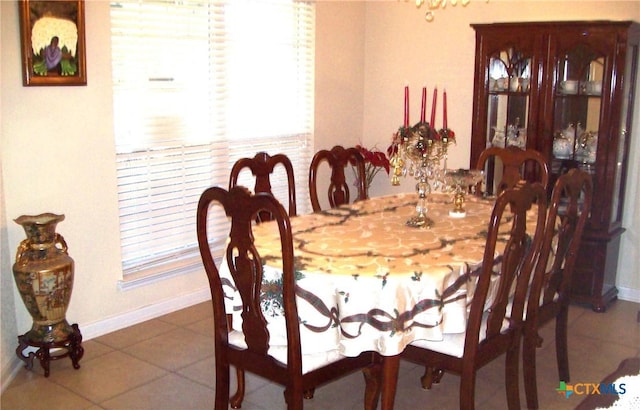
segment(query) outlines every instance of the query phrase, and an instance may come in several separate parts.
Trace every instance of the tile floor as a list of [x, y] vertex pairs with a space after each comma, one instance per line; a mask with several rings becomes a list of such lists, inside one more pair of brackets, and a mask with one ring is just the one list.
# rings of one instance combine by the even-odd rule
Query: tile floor
[[[52, 362], [50, 378], [45, 378], [38, 363], [34, 363], [34, 371], [22, 369], [1, 397], [1, 410], [54, 409], [163, 409], [172, 410], [209, 409], [213, 407], [215, 378], [212, 339], [212, 315], [209, 303], [203, 303], [83, 343], [85, 353], [79, 370], [74, 370], [67, 359]], [[640, 304], [616, 300], [603, 315], [584, 307], [572, 306], [570, 311], [569, 341], [572, 382], [597, 382], [614, 370], [622, 359], [640, 355], [640, 324], [637, 320]], [[422, 367], [402, 362], [395, 409], [458, 409], [458, 376], [448, 374], [430, 391], [421, 390], [419, 383]], [[580, 400], [579, 396], [563, 397], [554, 390], [558, 387], [552, 326], [547, 325], [541, 332], [546, 342], [538, 352], [539, 393], [541, 409], [572, 409]], [[364, 380], [360, 372], [345, 378], [317, 389], [314, 399], [305, 402], [306, 409], [361, 409]], [[477, 380], [476, 393], [476, 408], [492, 410], [506, 408], [503, 368], [505, 363], [501, 359], [481, 369]], [[242, 409], [285, 409], [282, 388], [248, 374], [247, 383], [248, 393]], [[524, 395], [522, 391], [521, 404], [524, 409]]]

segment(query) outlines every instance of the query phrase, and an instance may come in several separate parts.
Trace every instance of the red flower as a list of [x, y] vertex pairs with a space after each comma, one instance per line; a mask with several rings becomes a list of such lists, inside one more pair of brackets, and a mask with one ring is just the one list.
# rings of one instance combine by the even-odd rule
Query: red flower
[[364, 159], [366, 184], [369, 187], [375, 176], [383, 167], [388, 175], [390, 170], [389, 158], [384, 152], [380, 151], [375, 147], [370, 150], [359, 144], [354, 147], [359, 150]]

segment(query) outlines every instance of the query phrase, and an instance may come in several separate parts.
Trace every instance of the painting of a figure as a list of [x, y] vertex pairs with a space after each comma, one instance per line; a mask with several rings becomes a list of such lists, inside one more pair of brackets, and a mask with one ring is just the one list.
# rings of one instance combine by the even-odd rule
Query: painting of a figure
[[57, 0], [51, 1], [37, 1], [23, 0], [20, 5], [23, 61], [24, 65], [23, 85], [86, 85], [86, 75], [84, 42], [84, 2], [76, 0], [72, 1]]

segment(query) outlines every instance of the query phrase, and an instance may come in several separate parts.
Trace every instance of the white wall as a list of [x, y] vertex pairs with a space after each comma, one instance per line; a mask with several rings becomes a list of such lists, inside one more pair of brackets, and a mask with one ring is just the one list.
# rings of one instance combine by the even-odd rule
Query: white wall
[[[365, 60], [364, 36], [365, 30], [365, 2], [353, 1], [349, 2], [321, 2], [316, 5], [316, 53], [314, 130], [316, 150], [329, 149], [335, 145], [351, 146], [363, 141], [363, 123]], [[328, 179], [318, 178], [318, 193], [326, 192], [328, 188]], [[327, 195], [319, 195], [321, 209], [329, 208]], [[318, 175], [328, 175], [328, 167], [324, 166], [320, 168]], [[352, 176], [347, 173], [347, 179]]]
[[[13, 296], [13, 281], [11, 271], [10, 249], [8, 243], [8, 237], [6, 219], [6, 197], [4, 191], [4, 181], [2, 169], [2, 158], [1, 154], [4, 150], [3, 98], [0, 98], [0, 370], [2, 391], [4, 390], [10, 375], [15, 367], [15, 360], [12, 356], [15, 348], [17, 332], [14, 297]], [[4, 46], [2, 40], [4, 32], [4, 26], [0, 26], [0, 46]], [[3, 67], [4, 53], [0, 53], [0, 67]], [[0, 70], [0, 85], [3, 84], [3, 74]], [[2, 21], [3, 10], [0, 6], [0, 21]]]
[[345, 144], [345, 140], [356, 143], [362, 138], [364, 121], [363, 117], [365, 64], [364, 36], [365, 32], [365, 2], [320, 2], [316, 9], [316, 25], [315, 122], [316, 148], [321, 149], [328, 149], [337, 144]]
[[[30, 329], [31, 320], [10, 279], [6, 279], [17, 245], [25, 236], [13, 219], [23, 214], [54, 212], [67, 215], [57, 229], [65, 238], [76, 264], [75, 286], [67, 316], [70, 322], [78, 322], [86, 339], [209, 298], [205, 274], [195, 273], [124, 292], [117, 289], [117, 281], [121, 279], [115, 163], [112, 118], [109, 9], [107, 1], [89, 0], [86, 4], [86, 24], [88, 85], [84, 87], [22, 87], [17, 2], [0, 1], [0, 69], [1, 171], [0, 267], [4, 276], [0, 290], [2, 314], [1, 333], [2, 388], [12, 371], [19, 370], [13, 350], [16, 336]], [[545, 20], [558, 16], [567, 19], [631, 19], [640, 21], [640, 2], [565, 2], [560, 6], [550, 2], [514, 2], [473, 0], [466, 9], [449, 7], [437, 15], [433, 24], [423, 21], [424, 11], [416, 10], [413, 2], [395, 1], [347, 2], [321, 0], [317, 9], [316, 109], [315, 114], [316, 148], [326, 148], [336, 144], [351, 145], [361, 142], [384, 149], [402, 117], [402, 89], [407, 81], [413, 88], [412, 118], [416, 118], [419, 107], [418, 91], [425, 81], [430, 90], [434, 84], [447, 88], [449, 103], [449, 122], [459, 137], [458, 147], [451, 153], [451, 166], [468, 166], [474, 46], [474, 33], [468, 24], [475, 22], [530, 20]], [[623, 237], [623, 252], [619, 282], [621, 288], [640, 301], [638, 277], [638, 209], [640, 196], [634, 183], [626, 204], [625, 226], [629, 229]], [[372, 195], [395, 192], [381, 176], [374, 184]], [[630, 180], [638, 177], [638, 142], [635, 138]], [[637, 117], [634, 137], [640, 136]]]

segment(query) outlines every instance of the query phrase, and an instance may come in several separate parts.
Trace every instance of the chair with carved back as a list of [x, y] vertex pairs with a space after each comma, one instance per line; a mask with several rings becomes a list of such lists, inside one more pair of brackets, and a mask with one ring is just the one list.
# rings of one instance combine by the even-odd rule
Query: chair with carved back
[[[278, 167], [283, 169], [287, 179], [287, 186], [288, 212], [289, 216], [295, 216], [297, 212], [296, 207], [295, 178], [292, 164], [289, 158], [284, 154], [277, 154], [273, 156], [261, 151], [257, 153], [253, 158], [240, 158], [234, 164], [231, 170], [229, 180], [229, 190], [237, 185], [242, 172], [246, 170], [250, 171], [255, 179], [254, 189], [254, 193], [265, 192], [273, 194], [271, 180], [274, 175], [274, 170]], [[234, 397], [234, 401], [242, 401], [245, 389], [245, 381], [243, 371], [236, 369], [238, 390]], [[271, 220], [273, 217], [263, 210], [257, 217], [258, 222]], [[231, 324], [231, 316], [229, 318]]]
[[559, 380], [569, 382], [569, 369], [567, 335], [567, 327], [571, 280], [585, 224], [588, 217], [592, 199], [592, 178], [587, 172], [577, 169], [571, 169], [568, 173], [561, 175], [557, 180], [554, 186], [549, 206], [545, 235], [539, 261], [532, 281], [525, 322], [523, 346], [523, 368], [527, 406], [530, 410], [538, 408], [536, 369], [536, 348], [543, 344], [537, 330], [541, 326], [555, 319], [555, 343]]
[[[242, 158], [236, 161], [232, 168], [229, 179], [229, 189], [237, 185], [241, 172], [245, 169], [249, 169], [255, 178], [254, 193], [267, 192], [273, 194], [271, 180], [275, 169], [280, 166], [284, 169], [287, 178], [288, 190], [287, 194], [288, 202], [288, 216], [296, 216], [296, 206], [295, 178], [292, 164], [289, 158], [284, 154], [277, 154], [272, 156], [265, 152], [259, 152], [252, 158]], [[259, 217], [261, 221], [266, 221], [271, 220], [271, 217], [263, 212]]]
[[[379, 359], [371, 352], [366, 352], [357, 357], [343, 357], [336, 346], [327, 347], [327, 351], [305, 354], [301, 345], [300, 324], [295, 296], [296, 288], [293, 252], [293, 241], [289, 216], [282, 205], [269, 193], [252, 194], [245, 187], [237, 186], [228, 191], [219, 187], [211, 187], [204, 191], [199, 200], [197, 212], [197, 235], [200, 252], [210, 286], [214, 317], [214, 338], [216, 377], [215, 409], [228, 409], [230, 402], [230, 365], [244, 372], [250, 372], [279, 384], [285, 386], [285, 400], [289, 409], [303, 409], [303, 392], [363, 368], [367, 385], [365, 401], [367, 408], [374, 408], [379, 388], [376, 377], [371, 376], [379, 373]], [[282, 289], [281, 293], [285, 324], [282, 335], [277, 336], [285, 341], [273, 345], [269, 342], [274, 336], [269, 332], [266, 319], [261, 307], [261, 286], [263, 278], [263, 264], [253, 232], [257, 213], [266, 210], [273, 218], [271, 222], [279, 235], [282, 254]], [[220, 206], [232, 223], [223, 260], [229, 271], [229, 276], [221, 276], [210, 247], [211, 240], [207, 222], [209, 214]], [[234, 330], [229, 327], [225, 302], [225, 289], [236, 288], [242, 301], [241, 319], [242, 323], [241, 330]], [[240, 408], [242, 397], [231, 399], [232, 408]]]
[[[485, 175], [489, 178], [495, 173], [500, 173], [497, 159], [499, 159], [501, 164], [501, 176], [492, 192], [487, 192], [488, 195], [499, 194], [503, 189], [515, 186], [518, 181], [526, 179], [530, 182], [541, 182], [546, 190], [549, 182], [549, 172], [547, 163], [545, 158], [540, 152], [533, 149], [524, 149], [514, 146], [510, 146], [505, 148], [497, 147], [490, 147], [481, 152], [477, 162], [476, 169], [485, 171]], [[477, 193], [482, 194], [482, 181], [477, 186]], [[493, 183], [493, 181], [484, 181], [488, 189]], [[491, 167], [494, 171], [489, 173], [487, 167]], [[525, 178], [531, 174], [532, 178]]]
[[313, 158], [310, 165], [309, 180], [309, 189], [312, 208], [315, 213], [323, 209], [322, 208], [318, 194], [318, 180], [320, 179], [319, 172], [321, 164], [326, 161], [331, 169], [331, 173], [328, 191], [328, 199], [330, 208], [334, 208], [351, 202], [351, 193], [348, 185], [346, 181], [345, 170], [350, 165], [355, 167], [357, 189], [355, 193], [354, 200], [358, 200], [367, 198], [367, 193], [364, 158], [360, 152], [355, 147], [345, 148], [338, 145], [329, 150], [321, 150], [316, 153]]
[[[474, 409], [476, 372], [482, 367], [501, 356], [506, 355], [505, 371], [507, 400], [509, 409], [519, 409], [519, 390], [518, 381], [519, 353], [523, 324], [523, 313], [532, 271], [542, 246], [547, 200], [545, 190], [541, 184], [520, 181], [514, 187], [504, 189], [496, 199], [488, 227], [487, 239], [481, 267], [470, 274], [468, 279], [476, 283], [470, 304], [466, 332], [458, 334], [445, 334], [442, 341], [416, 340], [406, 347], [401, 358], [426, 366], [425, 374], [421, 379], [423, 388], [430, 389], [434, 379], [449, 371], [461, 376], [459, 404], [461, 409]], [[498, 244], [504, 245], [504, 252], [496, 251]]]

